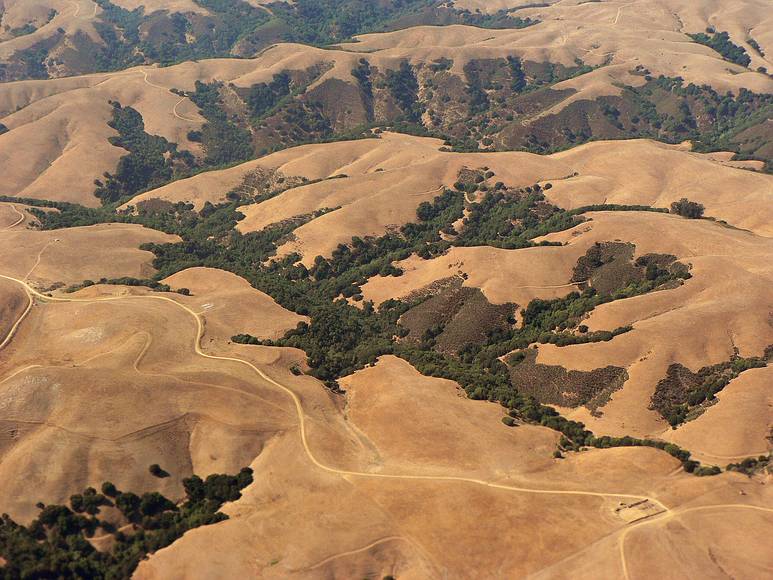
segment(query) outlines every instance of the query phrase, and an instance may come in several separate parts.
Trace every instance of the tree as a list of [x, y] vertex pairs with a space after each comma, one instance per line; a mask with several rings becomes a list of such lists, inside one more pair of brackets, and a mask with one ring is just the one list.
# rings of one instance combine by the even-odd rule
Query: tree
[[698, 219], [702, 217], [705, 209], [703, 205], [699, 203], [691, 201], [686, 198], [681, 198], [680, 200], [672, 203], [670, 209], [671, 213], [676, 214], [691, 219]]
[[102, 483], [101, 490], [105, 496], [114, 497], [119, 493], [116, 487], [112, 482], [107, 481]]
[[149, 466], [149, 471], [152, 475], [156, 477], [161, 478], [169, 477], [170, 474], [161, 468], [159, 464], [153, 464]]

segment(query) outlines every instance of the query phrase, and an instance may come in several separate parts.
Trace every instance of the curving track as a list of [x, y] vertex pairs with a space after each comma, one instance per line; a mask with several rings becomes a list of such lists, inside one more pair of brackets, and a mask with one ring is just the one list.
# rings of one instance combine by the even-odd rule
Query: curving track
[[[566, 495], [620, 499], [649, 500], [661, 507], [663, 511], [657, 515], [634, 522], [622, 528], [619, 543], [620, 559], [625, 580], [631, 579], [625, 552], [625, 539], [631, 531], [641, 526], [661, 522], [682, 514], [699, 510], [732, 508], [756, 510], [773, 513], [773, 509], [745, 504], [727, 504], [676, 509], [671, 509], [655, 498], [633, 494], [576, 490], [561, 490], [538, 488], [527, 488], [486, 481], [481, 479], [453, 476], [377, 473], [363, 472], [341, 469], [322, 463], [314, 454], [310, 446], [306, 429], [306, 416], [300, 398], [290, 388], [275, 380], [249, 361], [235, 357], [230, 357], [208, 354], [201, 349], [201, 341], [204, 331], [204, 325], [201, 315], [185, 305], [165, 296], [138, 295], [116, 296], [97, 298], [70, 298], [46, 296], [29, 285], [26, 281], [10, 276], [0, 274], [0, 278], [14, 282], [22, 286], [30, 297], [30, 304], [0, 345], [0, 349], [11, 340], [16, 329], [29, 311], [35, 298], [45, 301], [56, 302], [75, 302], [90, 303], [133, 299], [158, 300], [170, 303], [188, 313], [196, 322], [197, 331], [194, 340], [194, 352], [203, 358], [232, 362], [246, 366], [263, 380], [286, 393], [292, 400], [297, 416], [301, 441], [306, 456], [313, 465], [326, 472], [346, 477], [357, 477], [383, 479], [453, 482], [472, 484], [511, 492], [546, 495]], [[367, 546], [351, 552], [355, 553], [372, 546]], [[380, 543], [388, 539], [383, 538], [375, 543]], [[347, 555], [347, 551], [334, 557]]]

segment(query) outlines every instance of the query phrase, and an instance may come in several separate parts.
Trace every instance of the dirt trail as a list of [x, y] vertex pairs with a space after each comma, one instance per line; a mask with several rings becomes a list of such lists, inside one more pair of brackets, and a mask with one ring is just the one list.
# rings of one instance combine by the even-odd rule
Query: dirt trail
[[743, 504], [732, 504], [694, 507], [681, 510], [673, 510], [657, 499], [646, 496], [623, 493], [574, 490], [559, 490], [539, 488], [527, 488], [502, 484], [469, 477], [405, 474], [371, 473], [340, 469], [322, 463], [314, 454], [310, 446], [306, 430], [306, 422], [307, 418], [300, 399], [293, 390], [275, 380], [249, 361], [240, 358], [206, 354], [201, 347], [201, 339], [204, 333], [204, 325], [201, 315], [183, 304], [165, 296], [138, 295], [116, 296], [97, 298], [70, 298], [46, 296], [29, 285], [26, 281], [6, 275], [0, 274], [0, 278], [21, 284], [30, 297], [30, 306], [15, 324], [12, 330], [0, 346], [6, 345], [32, 305], [33, 297], [43, 301], [92, 303], [133, 299], [147, 299], [168, 302], [190, 314], [196, 322], [197, 332], [194, 341], [194, 352], [203, 358], [231, 362], [243, 365], [249, 368], [264, 381], [278, 388], [287, 394], [293, 402], [298, 420], [301, 442], [305, 453], [310, 462], [318, 468], [326, 472], [346, 477], [361, 477], [375, 479], [387, 479], [466, 483], [513, 492], [544, 495], [565, 495], [619, 499], [623, 498], [650, 501], [658, 505], [662, 510], [659, 515], [633, 523], [621, 528], [622, 534], [619, 542], [621, 562], [626, 580], [630, 580], [625, 557], [625, 539], [629, 532], [639, 526], [661, 521], [679, 514], [702, 509], [717, 509], [734, 507], [759, 510], [773, 513], [773, 509]]
[[5, 230], [9, 230], [20, 224], [24, 221], [26, 216], [25, 216], [23, 212], [19, 211], [15, 206], [14, 204], [10, 204], [10, 206], [14, 212], [15, 212], [20, 216], [18, 220], [10, 225], [6, 226]]
[[329, 556], [315, 564], [307, 568], [309, 570], [313, 570], [337, 559], [357, 554], [368, 550], [380, 544], [395, 541], [404, 541], [412, 544], [413, 542], [409, 539], [402, 536], [389, 536], [374, 541], [360, 548], [355, 549], [342, 552]]
[[[166, 87], [161, 86], [154, 83], [149, 80], [148, 73], [145, 69], [140, 71], [143, 76], [143, 81], [149, 86], [169, 92], [173, 94], [171, 90]], [[186, 100], [186, 97], [181, 97], [179, 101], [175, 104], [171, 112], [177, 118], [184, 121], [189, 122], [198, 122], [194, 119], [190, 119], [180, 115], [177, 111], [177, 107]]]
[[670, 510], [666, 512], [645, 520], [641, 520], [623, 529], [619, 542], [620, 557], [623, 573], [624, 580], [631, 580], [631, 575], [626, 558], [625, 551], [625, 542], [626, 538], [630, 532], [640, 527], [657, 523], [662, 523], [675, 517], [697, 511], [723, 509], [748, 509], [771, 513], [773, 513], [773, 508], [768, 508], [759, 506], [744, 504], [718, 504], [714, 505], [700, 506]]

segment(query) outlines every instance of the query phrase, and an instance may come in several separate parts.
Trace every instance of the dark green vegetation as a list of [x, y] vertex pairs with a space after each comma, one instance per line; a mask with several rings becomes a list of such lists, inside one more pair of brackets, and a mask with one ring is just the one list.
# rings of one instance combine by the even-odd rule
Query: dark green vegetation
[[681, 279], [690, 279], [689, 268], [676, 260], [675, 256], [660, 254], [645, 254], [633, 260], [635, 248], [633, 244], [618, 242], [595, 243], [579, 260], [573, 272], [572, 281], [579, 284], [581, 288], [592, 287], [601, 295], [610, 295], [614, 300], [648, 292], [656, 288], [670, 288]]
[[102, 277], [97, 282], [87, 279], [80, 283], [66, 288], [62, 291], [69, 293], [77, 292], [78, 290], [99, 284], [133, 286], [138, 287], [138, 286], [147, 287], [154, 291], [163, 292], [168, 292], [173, 291], [171, 287], [156, 280], [148, 279], [141, 279], [130, 277], [112, 278], [110, 279]]
[[515, 322], [514, 317], [516, 305], [512, 304], [495, 305], [490, 303], [480, 289], [462, 286], [462, 277], [455, 276], [435, 284], [433, 289], [425, 293], [428, 298], [416, 297], [417, 304], [409, 309], [400, 319], [400, 325], [409, 331], [403, 339], [406, 344], [418, 345], [421, 350], [433, 350], [448, 355], [454, 355], [469, 344], [485, 344], [491, 332], [508, 330]]
[[717, 402], [716, 394], [726, 387], [730, 382], [746, 370], [765, 367], [773, 358], [773, 345], [770, 345], [760, 357], [742, 357], [736, 352], [728, 361], [704, 367], [695, 372], [678, 363], [670, 365], [665, 376], [657, 385], [651, 400], [651, 408], [656, 410], [674, 427], [698, 417], [709, 406]]
[[270, 83], [259, 83], [245, 89], [217, 82], [207, 84], [196, 81], [195, 91], [186, 95], [200, 107], [200, 112], [207, 120], [201, 131], [189, 134], [189, 139], [202, 142], [206, 155], [204, 164], [208, 166], [228, 165], [266, 154], [279, 149], [302, 144], [361, 137], [363, 130], [334, 134], [330, 120], [321, 113], [322, 106], [318, 101], [304, 96], [308, 85], [318, 78], [322, 71], [317, 66], [307, 70], [276, 74]]
[[178, 152], [176, 143], [171, 143], [162, 137], [145, 133], [142, 116], [132, 107], [123, 107], [117, 102], [112, 102], [112, 119], [108, 124], [119, 133], [118, 137], [110, 139], [111, 144], [126, 149], [129, 153], [121, 158], [114, 174], [105, 173], [104, 180], [95, 180], [95, 195], [104, 203], [117, 203], [130, 198], [144, 190], [162, 185], [181, 173], [186, 174], [196, 163], [190, 152]]
[[[110, 482], [103, 483], [100, 493], [89, 487], [82, 493], [71, 496], [69, 505], [41, 505], [39, 516], [27, 526], [17, 524], [5, 513], [0, 521], [0, 556], [6, 561], [0, 569], [1, 578], [121, 579], [129, 578], [141, 560], [150, 554], [171, 544], [189, 530], [229, 519], [218, 510], [226, 502], [235, 501], [241, 497], [241, 491], [253, 481], [251, 468], [244, 468], [236, 475], [214, 474], [203, 480], [196, 475], [182, 480], [186, 496], [181, 502], [175, 503], [157, 492], [149, 492], [141, 495], [120, 491]], [[109, 540], [109, 551], [96, 551], [89, 539]]]
[[[148, 13], [143, 7], [127, 10], [108, 0], [95, 0], [101, 9], [94, 26], [101, 39], [98, 43], [82, 31], [69, 38], [62, 29], [53, 36], [13, 55], [8, 62], [0, 65], [0, 81], [16, 80], [125, 69], [133, 65], [156, 63], [167, 65], [184, 61], [220, 57], [252, 57], [265, 48], [277, 42], [298, 42], [321, 46], [340, 42], [362, 33], [390, 30], [423, 24], [464, 24], [493, 28], [520, 28], [536, 23], [529, 19], [521, 19], [504, 10], [488, 16], [450, 8], [441, 0], [381, 0], [375, 3], [364, 3], [360, 0], [298, 0], [291, 3], [276, 1], [266, 11], [243, 0], [195, 0], [207, 13], [156, 11]], [[29, 24], [11, 32], [17, 36], [34, 32], [37, 28]]]
[[[736, 94], [719, 94], [708, 86], [684, 85], [681, 78], [651, 77], [643, 67], [636, 72], [647, 79], [642, 87], [623, 87], [621, 95], [573, 102], [556, 114], [542, 114], [573, 94], [571, 90], [554, 90], [553, 84], [593, 70], [579, 62], [573, 67], [525, 61], [516, 58], [472, 60], [465, 65], [463, 77], [451, 72], [452, 60], [441, 58], [432, 63], [412, 64], [404, 60], [392, 70], [380, 70], [363, 56], [352, 70], [352, 82], [330, 78], [309, 88], [325, 71], [321, 65], [304, 70], [284, 71], [270, 82], [242, 88], [216, 83], [198, 86], [192, 97], [208, 120], [207, 129], [191, 138], [203, 141], [212, 164], [234, 162], [298, 144], [370, 136], [369, 128], [382, 128], [444, 139], [449, 148], [458, 151], [499, 150], [525, 150], [536, 153], [550, 153], [597, 139], [649, 138], [674, 144], [691, 139], [697, 151], [735, 150], [739, 159], [759, 159], [769, 163], [773, 160], [766, 122], [773, 117], [773, 95], [753, 93], [743, 89]], [[222, 156], [210, 153], [220, 147], [238, 152]]]
[[751, 61], [751, 59], [744, 48], [735, 44], [731, 41], [727, 32], [716, 32], [709, 29], [708, 34], [704, 33], [693, 34], [689, 36], [700, 44], [710, 47], [721, 55], [726, 60], [744, 67], [748, 67]]
[[766, 455], [761, 455], [755, 458], [753, 457], [749, 457], [737, 463], [731, 463], [726, 466], [726, 471], [736, 471], [749, 476], [762, 472], [770, 470], [771, 456], [770, 454]]
[[204, 160], [205, 165], [213, 166], [231, 164], [246, 161], [252, 157], [251, 135], [247, 130], [232, 121], [224, 110], [218, 105], [222, 103], [219, 90], [223, 83], [215, 83], [207, 84], [196, 81], [195, 92], [188, 95], [199, 108], [202, 114], [207, 120], [198, 135], [189, 134], [189, 139], [202, 142], [206, 156]]
[[699, 203], [691, 201], [686, 198], [681, 198], [681, 199], [671, 204], [670, 212], [691, 219], [698, 219], [702, 217], [705, 209], [703, 205]]
[[[102, 179], [95, 181], [95, 195], [106, 205], [118, 206], [140, 193], [201, 171], [226, 167], [245, 161], [265, 152], [255, 150], [255, 141], [260, 131], [256, 121], [246, 121], [230, 114], [222, 108], [222, 83], [201, 83], [196, 81], [196, 90], [188, 95], [200, 108], [207, 121], [199, 131], [189, 133], [189, 139], [202, 143], [205, 153], [204, 159], [197, 159], [187, 150], [180, 151], [177, 144], [157, 135], [147, 134], [142, 117], [135, 109], [113, 102], [112, 119], [108, 124], [120, 134], [109, 141], [127, 150], [128, 154], [121, 158], [114, 173], [105, 173]], [[303, 121], [303, 115], [294, 117], [288, 114], [284, 122], [295, 127], [292, 134], [274, 143], [274, 148], [305, 142], [321, 141], [331, 133], [325, 123], [312, 128]], [[290, 91], [289, 78], [283, 75], [276, 75], [280, 80], [267, 85], [263, 83], [253, 86], [247, 94], [254, 109], [265, 107], [267, 102], [282, 101], [274, 92]], [[299, 184], [297, 179], [291, 179], [288, 183]], [[296, 103], [290, 102], [289, 107], [296, 107]]]
[[527, 247], [534, 244], [529, 240], [551, 232], [570, 228], [580, 222], [572, 212], [563, 211], [545, 201], [540, 186], [536, 185], [514, 192], [495, 186], [493, 191], [484, 191], [482, 201], [471, 205], [469, 213], [462, 221], [463, 227], [461, 233], [454, 238], [454, 245], [465, 246], [476, 246], [487, 245], [501, 248], [514, 249]]
[[[267, 263], [279, 244], [302, 222], [280, 224], [256, 233], [242, 235], [232, 228], [241, 216], [237, 210], [243, 199], [207, 208], [197, 215], [185, 204], [164, 204], [138, 215], [115, 214], [107, 208], [87, 209], [65, 204], [53, 204], [61, 211], [36, 214], [43, 228], [104, 221], [129, 221], [180, 235], [184, 241], [173, 244], [150, 244], [144, 247], [156, 254], [157, 281], [187, 267], [208, 266], [235, 272], [288, 309], [311, 317], [311, 323], [302, 323], [282, 339], [268, 344], [298, 347], [307, 353], [311, 373], [335, 391], [338, 379], [374, 362], [380, 355], [391, 353], [406, 359], [423, 374], [456, 380], [472, 398], [498, 401], [506, 407], [513, 419], [538, 423], [562, 432], [566, 449], [592, 445], [649, 445], [635, 440], [596, 439], [581, 423], [568, 420], [517, 387], [501, 357], [534, 344], [551, 343], [561, 346], [594, 341], [608, 341], [631, 328], [591, 332], [581, 326], [582, 318], [600, 304], [675, 285], [689, 274], [669, 257], [644, 257], [632, 264], [630, 275], [602, 295], [594, 287], [554, 300], [534, 300], [521, 310], [521, 325], [515, 325], [507, 317], [485, 333], [444, 344], [441, 337], [454, 318], [432, 322], [418, 340], [399, 340], [411, 332], [399, 322], [402, 315], [432, 296], [425, 296], [409, 302], [389, 300], [377, 309], [368, 301], [359, 309], [344, 299], [360, 300], [360, 286], [373, 275], [401, 275], [393, 263], [415, 253], [426, 258], [439, 255], [455, 244], [454, 235], [442, 236], [462, 216], [464, 207], [477, 205], [466, 198], [472, 193], [496, 191], [503, 195], [494, 203], [488, 199], [480, 223], [500, 223], [490, 217], [515, 202], [535, 224], [520, 234], [525, 244], [533, 244], [528, 237], [573, 226], [586, 210], [643, 210], [624, 206], [599, 206], [567, 212], [552, 207], [546, 212], [540, 188], [532, 185], [531, 192], [512, 189], [493, 183], [494, 174], [486, 169], [461, 174], [454, 190], [448, 189], [431, 203], [419, 205], [416, 222], [407, 224], [398, 231], [376, 238], [354, 238], [349, 245], [340, 245], [329, 258], [317, 257], [311, 269], [299, 264], [297, 254]], [[624, 247], [625, 252], [590, 252], [581, 272], [584, 276], [601, 276], [607, 265], [633, 253]], [[479, 229], [480, 243], [493, 244], [503, 235], [497, 227]], [[248, 335], [236, 335], [234, 341], [256, 345], [260, 341]], [[676, 455], [690, 468], [689, 453], [680, 449]]]

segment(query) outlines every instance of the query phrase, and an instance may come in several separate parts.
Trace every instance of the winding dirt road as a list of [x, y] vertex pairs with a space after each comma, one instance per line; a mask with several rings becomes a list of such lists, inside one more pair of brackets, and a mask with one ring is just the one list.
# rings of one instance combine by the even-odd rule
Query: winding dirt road
[[17, 221], [5, 227], [5, 230], [9, 230], [20, 224], [24, 221], [26, 216], [25, 216], [23, 212], [19, 211], [15, 206], [14, 204], [9, 204], [12, 210], [17, 213], [20, 217]]
[[[187, 306], [166, 296], [139, 295], [114, 296], [98, 298], [72, 298], [47, 296], [39, 292], [25, 281], [11, 276], [0, 274], [0, 278], [19, 284], [24, 288], [30, 298], [30, 304], [14, 325], [9, 333], [0, 345], [0, 349], [8, 344], [16, 330], [31, 308], [35, 298], [50, 302], [70, 302], [91, 303], [135, 299], [158, 300], [170, 303], [186, 312], [195, 320], [197, 330], [193, 345], [195, 353], [204, 358], [232, 362], [246, 366], [263, 380], [286, 393], [292, 400], [297, 416], [301, 441], [306, 456], [313, 465], [324, 471], [341, 476], [386, 479], [455, 482], [471, 484], [512, 492], [545, 495], [565, 495], [619, 499], [648, 500], [658, 505], [663, 510], [656, 515], [630, 523], [616, 532], [621, 534], [619, 542], [620, 557], [623, 573], [626, 580], [631, 578], [625, 552], [625, 540], [630, 532], [643, 525], [649, 525], [667, 520], [682, 514], [700, 510], [737, 508], [742, 509], [751, 509], [773, 513], [773, 509], [745, 504], [728, 504], [671, 509], [657, 499], [645, 496], [624, 493], [518, 487], [479, 479], [456, 476], [448, 476], [362, 472], [342, 469], [324, 464], [315, 456], [310, 446], [306, 429], [306, 416], [299, 397], [290, 388], [275, 380], [249, 361], [235, 357], [230, 357], [208, 354], [201, 349], [201, 340], [204, 333], [204, 325], [201, 315]], [[365, 548], [351, 551], [355, 553]], [[388, 540], [383, 538], [376, 543]]]

